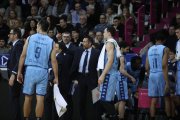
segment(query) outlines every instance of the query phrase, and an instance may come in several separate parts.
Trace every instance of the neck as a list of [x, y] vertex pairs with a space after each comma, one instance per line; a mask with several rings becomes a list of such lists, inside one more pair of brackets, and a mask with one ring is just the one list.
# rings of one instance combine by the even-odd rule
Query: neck
[[44, 35], [47, 35], [47, 32], [39, 31], [41, 32], [37, 32]]
[[107, 36], [107, 41], [109, 39], [113, 39], [112, 35], [111, 37], [110, 35], [108, 38]]
[[156, 45], [162, 45], [163, 43], [158, 41], [157, 40]]

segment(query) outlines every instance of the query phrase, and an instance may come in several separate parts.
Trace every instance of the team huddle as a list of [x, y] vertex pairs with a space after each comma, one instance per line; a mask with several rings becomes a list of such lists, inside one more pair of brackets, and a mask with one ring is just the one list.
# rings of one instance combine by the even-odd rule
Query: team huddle
[[[106, 40], [100, 53], [92, 47], [92, 41], [89, 36], [85, 36], [83, 40], [83, 49], [80, 49], [74, 56], [72, 64], [72, 68], [73, 79], [76, 84], [78, 84], [80, 106], [79, 110], [80, 112], [80, 119], [85, 120], [86, 118], [84, 108], [86, 103], [84, 95], [89, 95], [94, 87], [99, 87], [99, 99], [98, 104], [101, 106], [97, 108], [103, 110], [103, 112], [97, 111], [96, 116], [96, 120], [101, 120], [102, 113], [105, 113], [109, 120], [125, 120], [125, 108], [131, 95], [133, 96], [134, 102], [133, 107], [137, 108], [138, 101], [137, 92], [143, 85], [145, 78], [148, 78], [148, 96], [151, 97], [150, 112], [150, 119], [154, 120], [156, 113], [156, 106], [158, 103], [159, 98], [164, 98], [165, 104], [165, 110], [168, 120], [173, 119], [176, 115], [178, 110], [174, 107], [179, 105], [180, 85], [180, 55], [179, 57], [180, 49], [180, 26], [177, 26], [176, 30], [176, 34], [179, 39], [177, 43], [176, 52], [167, 48], [163, 45], [165, 41], [165, 37], [162, 31], [157, 32], [154, 44], [148, 50], [146, 54], [146, 61], [145, 65], [142, 65], [142, 58], [139, 56], [133, 56], [128, 63], [126, 59], [126, 53], [128, 53], [130, 48], [127, 44], [123, 42], [119, 44], [116, 41], [113, 37], [115, 33], [115, 27], [109, 26], [104, 31], [104, 39]], [[61, 59], [57, 61], [58, 57], [56, 48], [53, 40], [47, 36], [48, 24], [46, 20], [41, 20], [37, 25], [37, 33], [28, 37], [24, 45], [19, 62], [18, 71], [11, 70], [13, 73], [10, 79], [15, 79], [14, 75], [17, 75], [17, 82], [23, 85], [23, 93], [25, 94], [25, 98], [23, 110], [24, 120], [28, 120], [30, 115], [32, 98], [34, 93], [36, 93], [37, 102], [36, 107], [36, 116], [37, 120], [42, 119], [44, 108], [44, 97], [47, 93], [48, 79], [48, 70], [49, 66], [52, 66], [54, 74], [53, 80], [54, 84], [60, 84], [60, 89], [66, 86], [61, 86], [62, 84], [63, 69], [59, 65], [63, 66]], [[68, 93], [61, 90], [60, 91], [65, 98], [67, 97], [67, 103], [70, 105]], [[59, 47], [62, 51], [67, 49], [65, 45], [59, 42]], [[88, 84], [92, 84], [85, 94], [86, 89], [84, 86]], [[69, 110], [73, 108], [67, 108], [67, 113], [72, 114]], [[12, 34], [15, 34], [16, 30], [11, 30]], [[95, 81], [94, 84], [91, 80], [92, 76]], [[62, 35], [69, 35], [67, 32]], [[61, 54], [64, 55], [69, 54], [67, 53], [69, 52]], [[99, 72], [99, 76], [95, 75]], [[91, 57], [95, 57], [92, 60]], [[49, 61], [51, 61], [51, 65], [50, 65]], [[145, 77], [145, 72], [147, 73]]]

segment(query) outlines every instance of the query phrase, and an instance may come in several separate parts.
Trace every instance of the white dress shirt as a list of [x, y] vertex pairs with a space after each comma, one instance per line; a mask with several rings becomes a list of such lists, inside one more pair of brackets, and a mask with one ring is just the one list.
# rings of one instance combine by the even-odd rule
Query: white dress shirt
[[86, 51], [88, 51], [88, 55], [87, 64], [85, 72], [86, 73], [90, 72], [88, 70], [88, 69], [90, 57], [91, 53], [92, 47], [91, 48], [84, 50], [84, 52], [82, 54], [79, 65], [79, 69], [78, 72], [82, 73], [83, 69], [84, 59], [85, 59]]

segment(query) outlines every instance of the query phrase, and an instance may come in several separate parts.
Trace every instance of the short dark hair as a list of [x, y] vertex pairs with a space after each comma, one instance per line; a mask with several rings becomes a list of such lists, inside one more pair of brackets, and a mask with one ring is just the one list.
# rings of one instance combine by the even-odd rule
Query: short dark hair
[[64, 54], [67, 50], [67, 48], [64, 43], [64, 42], [60, 42], [58, 43], [59, 45], [59, 49], [61, 49]]
[[175, 26], [176, 31], [178, 29], [180, 29], [180, 25], [179, 25]]
[[120, 42], [119, 45], [120, 48], [124, 48], [129, 47], [127, 43], [125, 42]]
[[105, 29], [107, 29], [107, 31], [111, 33], [111, 36], [114, 36], [116, 31], [114, 27], [113, 26], [109, 26]]
[[67, 15], [63, 15], [59, 18], [59, 22], [61, 20], [65, 20], [63, 21], [67, 22]]
[[117, 16], [113, 18], [113, 20], [117, 19], [120, 20], [120, 18], [121, 17]]
[[87, 38], [89, 42], [90, 42], [93, 46], [94, 42], [93, 38], [88, 35], [86, 35], [82, 38]]
[[21, 38], [21, 30], [18, 28], [14, 28], [13, 30], [12, 28], [13, 34], [17, 34], [17, 37], [20, 38]]
[[37, 23], [41, 26], [41, 30], [44, 32], [47, 32], [49, 28], [49, 24], [46, 19], [42, 19]]
[[166, 36], [168, 33], [168, 32], [164, 30], [161, 30], [157, 32], [155, 36], [155, 39], [156, 41], [159, 40], [163, 41], [166, 40]]
[[141, 63], [142, 61], [142, 60], [140, 56], [133, 56], [131, 59], [131, 64], [136, 64], [136, 61], [139, 60], [140, 60]]

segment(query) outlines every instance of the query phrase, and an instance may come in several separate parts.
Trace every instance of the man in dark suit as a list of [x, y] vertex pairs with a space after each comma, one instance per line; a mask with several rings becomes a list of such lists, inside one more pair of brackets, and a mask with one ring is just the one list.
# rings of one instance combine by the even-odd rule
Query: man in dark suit
[[10, 95], [10, 110], [12, 114], [12, 120], [21, 120], [20, 113], [20, 101], [21, 85], [17, 82], [16, 78], [17, 76], [18, 64], [21, 53], [22, 53], [23, 45], [24, 44], [22, 40], [20, 40], [21, 35], [21, 31], [18, 29], [12, 29], [9, 34], [9, 39], [12, 43], [12, 45], [11, 49], [9, 53], [10, 54], [7, 65], [8, 71], [9, 82], [9, 86], [10, 90], [9, 89]]
[[71, 34], [68, 32], [63, 32], [62, 35], [62, 41], [65, 45], [67, 47], [68, 53], [72, 55], [73, 57], [74, 55], [76, 50], [76, 46], [71, 42]]
[[96, 86], [97, 88], [97, 81], [98, 77], [96, 68], [97, 68], [98, 59], [99, 55], [99, 51], [93, 48], [92, 49], [93, 40], [91, 37], [87, 36], [85, 36], [83, 40], [83, 48], [85, 49], [81, 49], [76, 52], [74, 58], [72, 65], [71, 74], [72, 79], [75, 80], [78, 85], [79, 99], [80, 104], [78, 103], [74, 103], [79, 105], [79, 108], [73, 108], [75, 112], [78, 109], [80, 109], [80, 114], [81, 120], [97, 120], [96, 111], [96, 109], [92, 102], [92, 96], [91, 92]]

